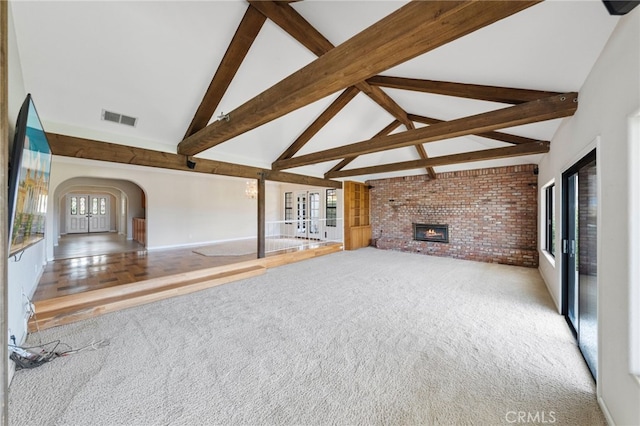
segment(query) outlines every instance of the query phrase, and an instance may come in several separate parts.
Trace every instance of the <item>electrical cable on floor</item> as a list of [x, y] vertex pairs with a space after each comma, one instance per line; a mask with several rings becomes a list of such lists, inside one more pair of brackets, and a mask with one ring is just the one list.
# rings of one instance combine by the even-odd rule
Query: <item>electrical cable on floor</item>
[[[97, 350], [107, 346], [111, 343], [108, 339], [104, 339], [97, 341], [94, 339], [88, 344], [79, 348], [73, 348], [69, 345], [58, 340], [35, 346], [25, 347], [14, 345], [9, 345], [10, 359], [15, 362], [17, 370], [34, 368], [51, 361], [56, 358], [76, 354], [82, 351], [89, 350]], [[60, 351], [56, 349], [61, 345], [66, 346], [68, 349]], [[54, 345], [52, 349], [46, 349], [49, 345]]]
[[[111, 343], [108, 339], [104, 339], [97, 341], [93, 340], [88, 344], [82, 347], [73, 349], [70, 345], [57, 340], [42, 344], [39, 326], [33, 302], [29, 297], [23, 294], [28, 302], [28, 308], [29, 318], [33, 317], [36, 329], [36, 333], [38, 340], [38, 344], [34, 346], [26, 347], [16, 345], [14, 340], [13, 345], [9, 344], [10, 359], [14, 361], [17, 370], [35, 368], [58, 357], [72, 355], [89, 349], [96, 350], [107, 346]], [[67, 346], [68, 350], [60, 351], [55, 350], [61, 345]], [[46, 346], [54, 345], [52, 349], [48, 350]]]

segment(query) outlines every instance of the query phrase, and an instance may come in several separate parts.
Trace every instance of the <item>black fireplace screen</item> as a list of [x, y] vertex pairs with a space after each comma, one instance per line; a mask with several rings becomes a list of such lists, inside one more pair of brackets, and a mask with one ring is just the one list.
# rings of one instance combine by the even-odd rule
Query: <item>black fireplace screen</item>
[[414, 240], [423, 241], [439, 242], [448, 243], [449, 241], [449, 236], [448, 225], [434, 224], [423, 224], [413, 223], [413, 234]]

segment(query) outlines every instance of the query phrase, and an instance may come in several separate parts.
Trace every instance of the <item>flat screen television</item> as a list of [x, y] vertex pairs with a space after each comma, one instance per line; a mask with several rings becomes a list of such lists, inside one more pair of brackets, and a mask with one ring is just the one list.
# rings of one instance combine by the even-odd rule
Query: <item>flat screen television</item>
[[9, 169], [8, 208], [9, 257], [14, 255], [35, 244], [44, 238], [51, 163], [52, 156], [50, 146], [30, 94], [28, 94], [21, 108], [17, 119]]

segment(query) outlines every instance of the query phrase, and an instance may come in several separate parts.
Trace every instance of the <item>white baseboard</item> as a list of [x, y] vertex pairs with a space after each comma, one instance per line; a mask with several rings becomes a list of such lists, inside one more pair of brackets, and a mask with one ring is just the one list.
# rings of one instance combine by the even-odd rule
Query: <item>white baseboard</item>
[[603, 399], [599, 396], [598, 395], [597, 400], [599, 405], [604, 415], [607, 422], [609, 426], [615, 426], [615, 424], [609, 411]]
[[556, 298], [545, 278], [544, 275], [540, 269], [540, 267], [538, 267], [538, 271], [544, 283], [548, 293], [551, 297], [554, 304], [558, 313], [561, 314], [561, 306], [557, 299]]
[[188, 243], [186, 244], [170, 245], [151, 247], [147, 247], [148, 251], [162, 250], [173, 249], [190, 248], [201, 247], [209, 245], [223, 243], [228, 242], [239, 241], [256, 238], [254, 235], [249, 237], [236, 238], [232, 239], [216, 240], [206, 242]]

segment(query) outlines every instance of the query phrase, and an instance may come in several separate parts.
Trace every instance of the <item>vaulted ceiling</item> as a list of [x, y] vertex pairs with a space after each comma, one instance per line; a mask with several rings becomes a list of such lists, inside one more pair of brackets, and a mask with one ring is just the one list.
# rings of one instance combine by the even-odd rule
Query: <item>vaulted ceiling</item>
[[[237, 1], [47, 2], [11, 2], [25, 90], [32, 93], [47, 132], [187, 156], [196, 163], [208, 159], [272, 170], [284, 177], [287, 172], [312, 176], [355, 180], [466, 169], [538, 162], [564, 117], [571, 116], [579, 105], [576, 95], [617, 22], [599, 0], [579, 1], [436, 2], [354, 1], [247, 2]], [[138, 118], [135, 128], [101, 120], [103, 109]]]

